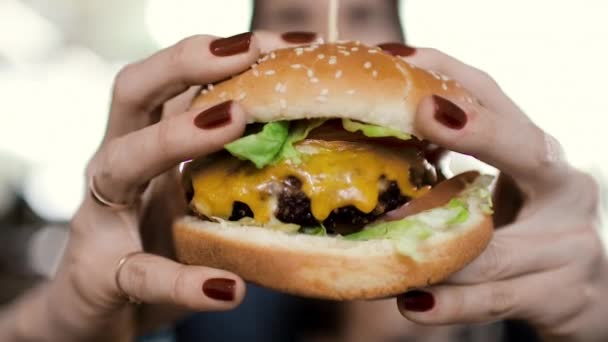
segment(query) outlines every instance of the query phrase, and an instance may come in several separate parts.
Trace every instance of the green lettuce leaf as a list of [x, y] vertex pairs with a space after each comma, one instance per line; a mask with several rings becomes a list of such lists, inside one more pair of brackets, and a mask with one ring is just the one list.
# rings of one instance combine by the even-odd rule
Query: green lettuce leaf
[[465, 199], [457, 198], [451, 200], [447, 205], [429, 210], [410, 217], [399, 220], [375, 223], [356, 233], [344, 236], [344, 239], [354, 241], [363, 241], [379, 239], [386, 239], [391, 240], [399, 253], [416, 258], [419, 256], [416, 251], [418, 242], [426, 239], [433, 235], [434, 231], [439, 229], [446, 228], [466, 222], [469, 217], [469, 211]]
[[342, 119], [342, 124], [345, 130], [355, 133], [353, 132], [361, 131], [365, 136], [370, 137], [393, 137], [404, 140], [412, 139], [410, 135], [397, 130], [376, 125], [360, 123], [349, 119]]
[[418, 239], [424, 239], [430, 236], [432, 233], [429, 227], [422, 222], [406, 218], [401, 220], [382, 222], [370, 225], [363, 230], [349, 235], [344, 236], [344, 239], [355, 241], [363, 241], [377, 239], [390, 239], [395, 240], [412, 237]]
[[[292, 122], [291, 127], [289, 121], [278, 121], [265, 124], [260, 132], [248, 135], [225, 145], [224, 148], [237, 158], [253, 162], [258, 168], [262, 168], [270, 164], [284, 160], [288, 160], [295, 163], [301, 163], [301, 153], [293, 146], [298, 142], [304, 140], [313, 129], [318, 127], [324, 123], [327, 119], [313, 119], [309, 120], [300, 120]], [[395, 137], [400, 139], [407, 140], [411, 138], [411, 136], [396, 130], [375, 125], [359, 123], [348, 119], [342, 119], [342, 124], [345, 130], [351, 132], [362, 131], [365, 136], [372, 137]]]
[[318, 127], [323, 124], [326, 120], [322, 119], [317, 119], [313, 120], [305, 120], [297, 121], [290, 130], [287, 138], [275, 160], [276, 162], [287, 159], [297, 164], [301, 163], [301, 154], [293, 145], [298, 142], [304, 140], [313, 129]]
[[258, 168], [262, 168], [270, 163], [277, 158], [277, 156], [281, 151], [289, 135], [289, 121], [278, 121], [268, 123], [264, 125], [262, 131], [257, 133], [248, 135], [225, 145], [224, 148], [237, 158], [248, 160], [254, 163]]
[[323, 236], [327, 236], [327, 231], [325, 227], [321, 224], [320, 226], [316, 227], [305, 227], [301, 229], [301, 232], [308, 235]]

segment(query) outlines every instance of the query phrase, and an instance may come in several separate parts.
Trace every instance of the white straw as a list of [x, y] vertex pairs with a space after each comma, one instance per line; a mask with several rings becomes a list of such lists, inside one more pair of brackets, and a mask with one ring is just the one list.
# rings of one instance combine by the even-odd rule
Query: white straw
[[338, 29], [338, 12], [339, 0], [329, 0], [328, 23], [328, 41], [333, 42], [337, 41], [339, 36]]

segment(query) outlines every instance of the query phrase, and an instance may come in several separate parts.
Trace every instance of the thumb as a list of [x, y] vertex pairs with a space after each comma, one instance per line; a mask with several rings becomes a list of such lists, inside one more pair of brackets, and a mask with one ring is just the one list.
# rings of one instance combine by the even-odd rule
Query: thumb
[[235, 275], [226, 271], [200, 266], [186, 266], [160, 256], [143, 253], [138, 253], [127, 259], [118, 271], [117, 278], [118, 291], [122, 290], [127, 295], [141, 302], [153, 304], [171, 304], [196, 311], [220, 311], [232, 309], [242, 302], [245, 292], [245, 285], [242, 279]]

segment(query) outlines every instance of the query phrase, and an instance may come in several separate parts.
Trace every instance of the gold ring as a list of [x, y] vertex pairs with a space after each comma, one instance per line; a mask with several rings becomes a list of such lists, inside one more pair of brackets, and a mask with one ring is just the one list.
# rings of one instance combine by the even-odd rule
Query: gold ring
[[144, 251], [135, 251], [127, 254], [120, 259], [117, 264], [115, 274], [115, 283], [121, 297], [127, 300], [127, 302], [131, 304], [138, 305], [142, 303], [140, 300], [134, 297], [127, 294], [124, 290], [120, 284], [119, 277], [120, 279], [120, 273], [123, 267], [130, 258], [138, 254], [144, 254]]
[[96, 184], [94, 180], [94, 175], [89, 180], [89, 190], [92, 196], [98, 203], [111, 209], [117, 211], [124, 210], [129, 208], [134, 204], [130, 203], [115, 203], [110, 200], [106, 199], [97, 189]]

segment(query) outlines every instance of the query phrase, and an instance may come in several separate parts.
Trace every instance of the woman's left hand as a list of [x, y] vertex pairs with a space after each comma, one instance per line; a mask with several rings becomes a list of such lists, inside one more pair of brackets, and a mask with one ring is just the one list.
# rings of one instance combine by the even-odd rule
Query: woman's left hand
[[464, 103], [451, 99], [453, 103], [462, 110], [466, 124], [455, 128], [440, 122], [437, 101], [428, 97], [419, 107], [415, 125], [424, 137], [450, 150], [472, 155], [496, 167], [513, 178], [515, 185], [523, 192], [523, 206], [514, 221], [497, 230], [487, 249], [468, 266], [439, 285], [406, 293], [398, 298], [399, 309], [407, 319], [423, 324], [483, 323], [507, 318], [524, 319], [534, 326], [544, 337], [567, 341], [604, 341], [608, 339], [608, 266], [603, 246], [598, 234], [598, 188], [591, 177], [574, 169], [562, 158], [560, 148], [556, 141], [531, 122], [523, 112], [502, 91], [491, 77], [438, 51], [430, 49], [417, 49], [415, 54], [405, 57], [406, 61], [441, 73], [459, 82], [479, 99], [480, 103]]

